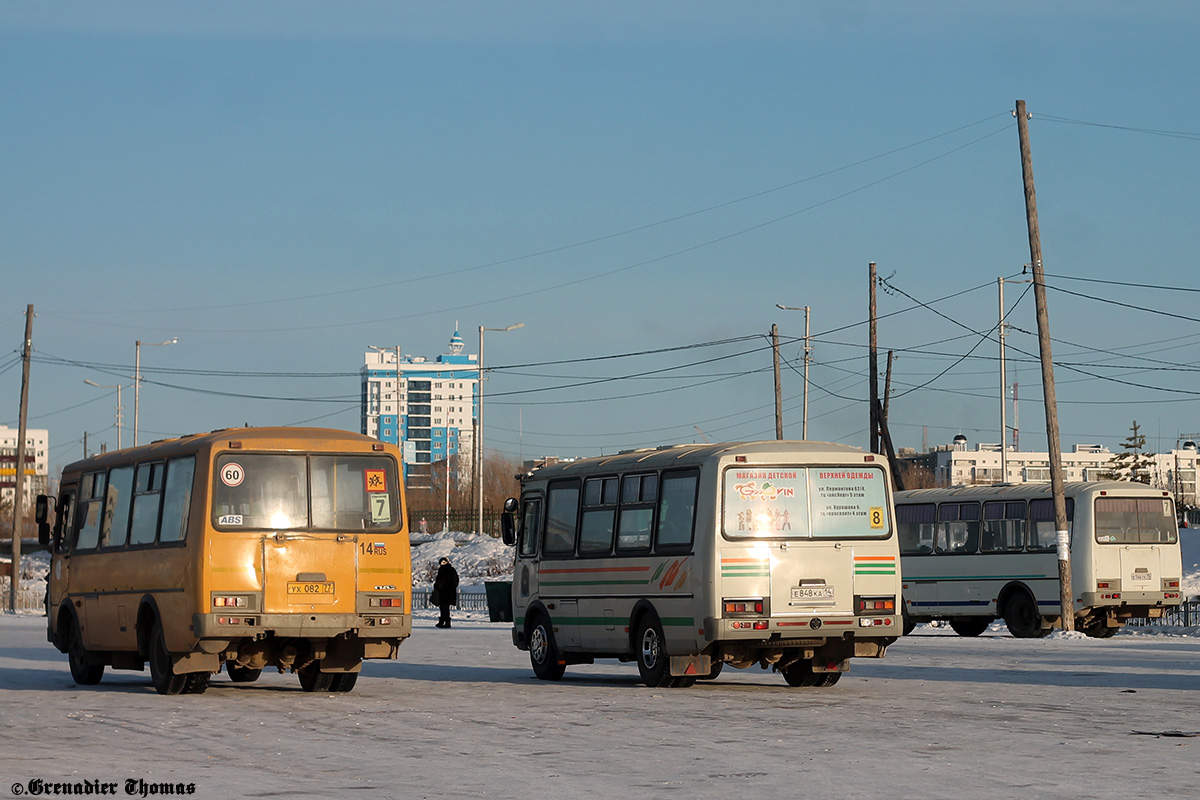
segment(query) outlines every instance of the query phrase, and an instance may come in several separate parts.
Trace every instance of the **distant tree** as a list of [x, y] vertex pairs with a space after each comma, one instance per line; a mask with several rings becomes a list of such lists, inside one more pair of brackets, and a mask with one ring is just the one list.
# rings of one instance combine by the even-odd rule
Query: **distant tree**
[[1141, 434], [1138, 422], [1134, 419], [1131, 429], [1131, 433], [1122, 444], [1122, 452], [1116, 454], [1109, 460], [1109, 468], [1103, 477], [1108, 480], [1139, 482], [1150, 484], [1155, 463], [1154, 454], [1145, 451], [1146, 443], [1146, 436]]
[[896, 469], [905, 489], [935, 488], [948, 485], [939, 481], [931, 470], [915, 462], [902, 459], [898, 461]]

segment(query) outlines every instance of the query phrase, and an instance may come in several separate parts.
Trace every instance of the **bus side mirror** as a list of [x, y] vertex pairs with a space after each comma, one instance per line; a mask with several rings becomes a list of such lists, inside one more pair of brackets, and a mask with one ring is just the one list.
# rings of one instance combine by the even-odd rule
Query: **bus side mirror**
[[507, 546], [513, 546], [516, 542], [515, 520], [514, 515], [518, 508], [518, 499], [509, 497], [505, 500], [501, 517], [501, 536], [503, 543]]
[[50, 503], [51, 498], [45, 495], [38, 495], [36, 499], [35, 512], [35, 518], [37, 526], [39, 544], [44, 546], [50, 544], [50, 534], [51, 528], [48, 520]]

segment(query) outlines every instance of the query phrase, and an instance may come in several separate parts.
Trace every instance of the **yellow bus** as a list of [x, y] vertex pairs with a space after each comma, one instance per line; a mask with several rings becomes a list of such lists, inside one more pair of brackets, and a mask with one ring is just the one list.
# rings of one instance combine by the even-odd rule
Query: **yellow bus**
[[893, 525], [891, 479], [885, 461], [853, 447], [810, 441], [768, 441], [673, 446], [555, 464], [523, 476], [520, 497], [508, 500], [502, 524], [506, 543], [517, 547], [513, 587], [513, 644], [529, 652], [532, 669], [541, 680], [561, 680], [566, 666], [607, 658], [636, 662], [643, 682], [654, 687], [685, 687], [717, 676], [725, 666], [773, 668], [793, 687], [830, 687], [849, 669], [851, 657], [880, 657], [901, 634], [899, 548]]
[[152, 443], [86, 458], [63, 469], [58, 497], [38, 497], [39, 538], [53, 550], [46, 597], [49, 641], [68, 657], [73, 680], [83, 685], [99, 683], [106, 667], [141, 671], [148, 662], [154, 688], [161, 694], [201, 693], [223, 667], [233, 682], [253, 682], [267, 666], [296, 673], [304, 691], [350, 692], [365, 658], [396, 658], [399, 645], [411, 633], [411, 568], [398, 448], [361, 435], [333, 430], [297, 428], [234, 428]]

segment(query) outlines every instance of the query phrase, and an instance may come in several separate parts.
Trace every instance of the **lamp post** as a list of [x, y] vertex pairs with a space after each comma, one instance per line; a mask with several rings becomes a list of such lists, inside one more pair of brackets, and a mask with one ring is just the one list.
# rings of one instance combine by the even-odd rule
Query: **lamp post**
[[116, 412], [117, 450], [122, 449], [123, 408], [121, 400], [121, 391], [123, 387], [121, 384], [113, 385], [102, 385], [90, 380], [85, 379], [84, 383], [97, 388], [116, 388]]
[[483, 484], [484, 474], [483, 459], [484, 453], [483, 430], [484, 408], [484, 331], [505, 332], [524, 327], [524, 323], [517, 323], [503, 328], [487, 328], [483, 326], [479, 326], [478, 383], [478, 402], [475, 449], [476, 453], [476, 492], [478, 496], [478, 505], [477, 532], [483, 534]]
[[140, 349], [143, 345], [148, 346], [164, 346], [178, 343], [177, 336], [169, 340], [155, 343], [151, 342], [143, 342], [139, 340], [135, 342], [135, 366], [134, 387], [135, 391], [134, 404], [133, 446], [138, 446], [139, 420], [139, 400], [140, 378]]
[[809, 381], [808, 370], [811, 349], [809, 343], [809, 327], [810, 307], [790, 307], [780, 304], [776, 304], [777, 308], [784, 310], [796, 310], [803, 311], [805, 315], [804, 351], [803, 374], [804, 385], [803, 394], [802, 439], [807, 440], [808, 406]]

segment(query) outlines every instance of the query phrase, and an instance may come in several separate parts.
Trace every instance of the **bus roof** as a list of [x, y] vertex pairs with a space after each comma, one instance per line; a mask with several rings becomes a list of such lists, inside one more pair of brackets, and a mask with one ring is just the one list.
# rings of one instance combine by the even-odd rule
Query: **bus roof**
[[250, 427], [218, 429], [207, 433], [196, 433], [170, 439], [158, 440], [148, 444], [95, 454], [67, 465], [63, 469], [63, 473], [89, 470], [134, 461], [168, 457], [221, 446], [223, 442], [238, 441], [248, 450], [268, 446], [272, 449], [292, 449], [300, 451], [334, 447], [335, 443], [349, 440], [364, 444], [384, 444], [378, 440], [359, 433], [334, 429], [277, 426], [273, 427]]
[[[1017, 484], [968, 485], [943, 488], [913, 489], [895, 493], [897, 503], [904, 501], [933, 501], [959, 499], [1012, 499], [1051, 498], [1051, 485], [1047, 483], [1021, 483]], [[1103, 491], [1128, 494], [1132, 491], [1137, 494], [1151, 494], [1169, 497], [1168, 491], [1137, 482], [1119, 481], [1090, 481], [1086, 482], [1064, 482], [1064, 492], [1065, 496], [1074, 496], [1093, 491]]]
[[828, 460], [837, 462], [865, 460], [886, 467], [886, 459], [881, 456], [871, 456], [859, 448], [834, 443], [796, 440], [765, 440], [761, 441], [670, 445], [622, 452], [614, 455], [593, 457], [545, 466], [521, 476], [523, 480], [541, 480], [579, 475], [644, 469], [648, 470], [697, 465], [711, 459], [737, 454], [754, 458], [751, 463], [795, 459], [810, 461]]

